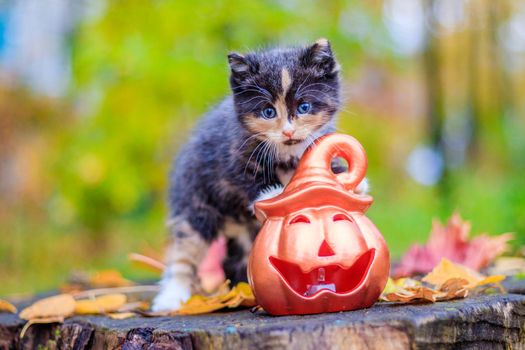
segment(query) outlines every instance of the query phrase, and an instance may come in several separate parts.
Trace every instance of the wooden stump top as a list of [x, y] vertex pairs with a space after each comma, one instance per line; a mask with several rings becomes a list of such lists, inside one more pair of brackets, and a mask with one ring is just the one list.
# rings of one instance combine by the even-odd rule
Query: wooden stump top
[[446, 348], [493, 349], [503, 348], [525, 349], [525, 295], [517, 294], [525, 290], [525, 281], [512, 281], [508, 284], [510, 294], [487, 295], [433, 304], [405, 305], [390, 303], [377, 303], [371, 308], [347, 312], [315, 315], [274, 317], [262, 312], [252, 313], [247, 310], [190, 316], [148, 318], [140, 317], [123, 320], [113, 320], [103, 316], [75, 317], [66, 320], [64, 324], [32, 325], [22, 340], [18, 338], [24, 322], [14, 314], [0, 314], [0, 349], [34, 348], [61, 349], [259, 349], [327, 349], [331, 348], [348, 349], [411, 349]]

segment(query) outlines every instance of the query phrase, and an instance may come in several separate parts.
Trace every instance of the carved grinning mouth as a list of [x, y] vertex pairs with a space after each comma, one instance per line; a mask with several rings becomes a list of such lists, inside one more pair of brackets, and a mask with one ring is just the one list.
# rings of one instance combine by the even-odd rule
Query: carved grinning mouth
[[345, 294], [351, 292], [361, 285], [370, 268], [375, 256], [375, 250], [373, 248], [362, 254], [350, 267], [343, 267], [336, 264], [319, 266], [306, 273], [295, 263], [290, 262], [271, 256], [269, 259], [273, 267], [278, 271], [280, 275], [295, 292], [302, 296], [311, 297], [323, 290], [327, 290], [336, 294]]

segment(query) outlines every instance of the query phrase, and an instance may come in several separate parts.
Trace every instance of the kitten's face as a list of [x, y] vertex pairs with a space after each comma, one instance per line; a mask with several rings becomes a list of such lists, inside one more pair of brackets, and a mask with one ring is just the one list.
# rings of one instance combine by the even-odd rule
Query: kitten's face
[[251, 53], [246, 55], [232, 54], [228, 56], [231, 69], [230, 82], [234, 98], [236, 112], [243, 126], [256, 138], [267, 141], [273, 145], [281, 158], [293, 153], [301, 152], [321, 134], [321, 130], [331, 122], [339, 104], [338, 66], [334, 58], [328, 41], [320, 39], [313, 45], [305, 48], [277, 49], [259, 53]]

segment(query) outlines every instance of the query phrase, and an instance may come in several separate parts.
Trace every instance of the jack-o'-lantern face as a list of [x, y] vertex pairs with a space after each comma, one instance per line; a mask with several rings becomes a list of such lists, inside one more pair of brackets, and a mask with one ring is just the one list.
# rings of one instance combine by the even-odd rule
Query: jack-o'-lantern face
[[[318, 169], [313, 171], [316, 181], [299, 182], [306, 169], [299, 166], [298, 172], [283, 194], [273, 199], [255, 204], [258, 216], [264, 223], [254, 244], [248, 266], [248, 278], [260, 305], [271, 314], [302, 314], [339, 311], [368, 307], [375, 302], [386, 284], [389, 272], [389, 253], [382, 236], [372, 223], [364, 216], [364, 212], [371, 203], [371, 196], [357, 195], [326, 181], [319, 174]], [[349, 136], [333, 134], [318, 143], [318, 147], [335, 136], [340, 146], [341, 140], [348, 142]], [[303, 160], [311, 161], [308, 151]], [[307, 169], [312, 175], [312, 166]]]
[[269, 261], [288, 285], [299, 295], [312, 296], [324, 289], [339, 293], [346, 293], [350, 292], [360, 285], [367, 273], [375, 255], [375, 249], [369, 246], [351, 214], [342, 211], [335, 208], [323, 208], [319, 209], [308, 209], [287, 216], [284, 220], [277, 254], [269, 256]]

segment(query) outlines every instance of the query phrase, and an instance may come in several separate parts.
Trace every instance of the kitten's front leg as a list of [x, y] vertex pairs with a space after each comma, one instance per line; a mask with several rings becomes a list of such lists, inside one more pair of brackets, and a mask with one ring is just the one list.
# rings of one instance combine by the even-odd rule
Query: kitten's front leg
[[199, 283], [197, 272], [198, 267], [204, 258], [209, 245], [202, 237], [198, 231], [194, 230], [186, 219], [179, 217], [169, 221], [168, 225], [170, 232], [170, 242], [166, 254], [166, 268], [160, 283], [161, 289], [159, 293], [153, 301], [152, 310], [156, 311], [169, 310], [178, 310], [181, 304], [189, 299], [193, 291], [198, 287]]

